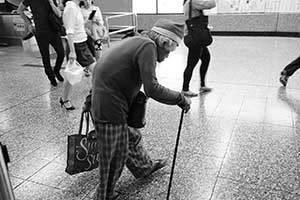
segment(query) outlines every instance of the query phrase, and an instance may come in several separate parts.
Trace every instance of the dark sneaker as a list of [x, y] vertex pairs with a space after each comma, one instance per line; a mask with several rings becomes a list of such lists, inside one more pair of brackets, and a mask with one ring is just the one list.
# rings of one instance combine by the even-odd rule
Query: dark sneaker
[[148, 174], [145, 175], [141, 178], [145, 178], [148, 177], [160, 169], [166, 166], [167, 164], [167, 160], [161, 159], [157, 159], [159, 160], [155, 160], [153, 163], [153, 166], [151, 170], [150, 170]]
[[57, 82], [56, 82], [55, 78], [54, 78], [50, 80], [51, 85], [55, 87], [57, 86]]
[[281, 75], [280, 79], [279, 80], [281, 84], [285, 87], [286, 87], [288, 80], [288, 76], [286, 75]]
[[61, 82], [65, 81], [64, 80], [63, 76], [60, 76], [62, 75], [58, 72], [55, 72], [55, 75], [57, 79]]
[[24, 38], [23, 36], [23, 40], [27, 40], [34, 36], [35, 35], [31, 32], [29, 32]]

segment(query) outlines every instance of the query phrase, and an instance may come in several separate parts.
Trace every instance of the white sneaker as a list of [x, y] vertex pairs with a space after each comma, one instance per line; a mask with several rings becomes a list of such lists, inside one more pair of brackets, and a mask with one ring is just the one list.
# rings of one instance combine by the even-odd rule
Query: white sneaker
[[181, 92], [184, 96], [189, 97], [194, 97], [198, 96], [198, 94], [191, 91], [183, 91]]

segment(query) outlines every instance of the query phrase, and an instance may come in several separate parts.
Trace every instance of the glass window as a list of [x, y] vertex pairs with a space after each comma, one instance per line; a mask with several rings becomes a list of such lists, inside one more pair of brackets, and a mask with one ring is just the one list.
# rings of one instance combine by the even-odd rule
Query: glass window
[[183, 11], [183, 0], [158, 0], [158, 6], [157, 4], [158, 9], [158, 13], [182, 13]]
[[[295, 12], [300, 13], [300, 0], [216, 0], [217, 4], [217, 7], [209, 11], [212, 13], [262, 13], [283, 12], [291, 13]], [[133, 0], [133, 11], [137, 13], [150, 13], [154, 14], [167, 13], [183, 13], [183, 0]]]
[[156, 0], [133, 0], [132, 2], [133, 8], [133, 12], [138, 13], [156, 13]]

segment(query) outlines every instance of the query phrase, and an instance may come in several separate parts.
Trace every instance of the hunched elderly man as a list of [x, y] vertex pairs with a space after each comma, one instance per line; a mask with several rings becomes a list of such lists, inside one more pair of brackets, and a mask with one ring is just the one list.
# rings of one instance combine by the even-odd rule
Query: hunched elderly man
[[98, 61], [93, 73], [92, 90], [92, 113], [94, 124], [98, 139], [100, 159], [99, 162], [100, 178], [99, 185], [93, 199], [102, 200], [113, 200], [118, 198], [119, 194], [114, 191], [115, 185], [120, 176], [125, 164], [135, 178], [144, 178], [167, 165], [166, 160], [158, 160], [152, 161], [143, 147], [140, 143], [141, 138], [141, 134], [139, 130], [128, 126], [127, 121], [128, 112], [134, 98], [140, 90], [143, 85], [146, 96], [164, 104], [177, 105], [182, 108], [186, 113], [190, 108], [191, 100], [183, 95], [179, 92], [171, 90], [159, 84], [155, 72], [157, 62], [162, 62], [179, 44], [183, 36], [184, 25], [167, 19], [161, 19], [156, 22], [151, 30], [139, 36], [130, 37], [123, 40], [103, 53], [102, 57]]

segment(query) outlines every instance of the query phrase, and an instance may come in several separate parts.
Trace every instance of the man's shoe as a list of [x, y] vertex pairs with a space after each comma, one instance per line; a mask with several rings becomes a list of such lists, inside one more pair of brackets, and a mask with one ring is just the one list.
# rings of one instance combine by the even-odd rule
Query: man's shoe
[[149, 173], [145, 175], [141, 178], [145, 178], [148, 177], [160, 169], [166, 166], [167, 164], [167, 160], [161, 159], [157, 159], [159, 160], [155, 160], [153, 163], [153, 165], [152, 169], [148, 172]]
[[51, 78], [53, 79], [50, 79], [50, 82], [52, 86], [56, 87], [57, 86], [57, 82], [56, 82], [55, 78]]
[[286, 87], [288, 80], [289, 77], [286, 75], [281, 75], [281, 76], [279, 80], [281, 84], [285, 87]]
[[189, 97], [194, 97], [198, 96], [198, 94], [191, 91], [183, 91], [181, 92], [184, 96]]
[[61, 82], [65, 81], [64, 80], [63, 76], [58, 72], [55, 72], [55, 75], [57, 79]]
[[34, 36], [35, 35], [31, 32], [29, 32], [24, 38], [23, 36], [23, 40], [27, 40]]
[[212, 90], [213, 89], [205, 86], [201, 86], [203, 87], [200, 87], [200, 93], [202, 93], [211, 92]]

